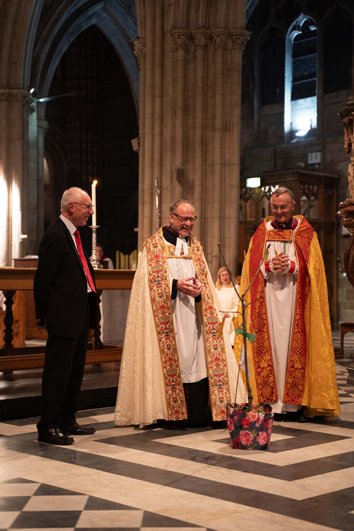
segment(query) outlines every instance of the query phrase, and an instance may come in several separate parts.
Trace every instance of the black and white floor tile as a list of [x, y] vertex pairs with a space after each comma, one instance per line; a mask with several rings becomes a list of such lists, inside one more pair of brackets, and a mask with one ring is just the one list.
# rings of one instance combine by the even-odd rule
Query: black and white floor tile
[[232, 450], [227, 430], [197, 429], [178, 430], [118, 428], [113, 424], [113, 408], [79, 412], [80, 424], [95, 424], [97, 431], [93, 436], [77, 437], [74, 446], [58, 447], [37, 443], [34, 418], [0, 423], [0, 530], [43, 531], [99, 530], [120, 531], [148, 530], [153, 531], [231, 530], [240, 529], [270, 531], [297, 531], [354, 530], [354, 387], [347, 385], [347, 370], [338, 364], [337, 371], [342, 411], [341, 417], [332, 423], [311, 423], [275, 422], [269, 449], [263, 452]]

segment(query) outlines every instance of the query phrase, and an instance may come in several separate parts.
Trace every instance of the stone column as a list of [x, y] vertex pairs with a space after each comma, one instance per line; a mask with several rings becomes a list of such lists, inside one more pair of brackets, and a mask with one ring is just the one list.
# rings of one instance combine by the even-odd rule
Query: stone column
[[225, 113], [224, 98], [225, 100], [224, 77], [224, 55], [228, 39], [229, 31], [218, 29], [212, 32], [213, 42], [215, 49], [215, 88], [214, 97], [215, 101], [214, 116], [214, 149], [212, 166], [213, 184], [208, 200], [207, 207], [210, 213], [208, 226], [210, 231], [210, 235], [208, 243], [212, 274], [214, 278], [220, 265], [220, 257], [218, 248], [218, 244], [221, 240], [223, 236], [222, 231], [222, 216], [225, 206], [222, 196], [225, 163], [224, 154]]
[[152, 189], [154, 185], [154, 119], [155, 97], [154, 71], [155, 65], [155, 11], [152, 7], [146, 10], [146, 71], [148, 75], [145, 76], [145, 85], [141, 92], [141, 97], [145, 93], [145, 114], [140, 113], [140, 117], [144, 122], [144, 135], [145, 139], [144, 148], [144, 173], [142, 177], [144, 181], [143, 216], [143, 220], [142, 225], [139, 225], [139, 236], [143, 242], [151, 235], [155, 226], [153, 222], [154, 214]]
[[225, 237], [226, 246], [225, 247], [226, 259], [232, 272], [236, 275], [239, 261], [239, 212], [240, 190], [240, 164], [241, 154], [240, 143], [241, 121], [241, 86], [242, 64], [242, 53], [249, 37], [249, 33], [244, 28], [239, 28], [231, 33], [231, 43], [232, 47], [231, 62], [231, 91], [230, 114], [230, 160], [229, 164], [230, 182], [227, 198], [226, 211], [223, 219], [224, 225], [223, 233]]
[[[174, 81], [175, 69], [174, 59], [176, 55], [176, 44], [170, 32], [166, 27], [163, 37], [163, 119], [162, 128], [163, 133], [162, 144], [162, 169], [161, 192], [160, 196], [161, 202], [161, 218], [162, 224], [168, 223], [169, 217], [169, 205], [176, 198], [173, 197], [173, 184], [176, 179], [176, 172], [174, 156], [174, 150], [175, 140], [174, 136], [175, 128], [175, 121], [174, 117], [175, 103], [174, 97], [175, 85]], [[165, 13], [164, 12], [165, 20], [170, 18], [170, 13], [174, 6], [166, 2], [164, 3]]]
[[[245, 0], [238, 0], [236, 9], [234, 2], [201, 2], [199, 7], [195, 8], [195, 2], [156, 1], [136, 0], [139, 33], [143, 39], [136, 40], [136, 54], [140, 61], [141, 73], [140, 132], [139, 248], [155, 229], [155, 200], [154, 187], [159, 189], [161, 201], [161, 223], [168, 223], [169, 202], [183, 196], [195, 205], [198, 218], [195, 228], [196, 235], [201, 238], [211, 272], [214, 278], [220, 264], [218, 242], [226, 238], [231, 268], [235, 268], [237, 260], [238, 239], [237, 226], [238, 208], [239, 152], [239, 130], [240, 112], [233, 107], [240, 104], [241, 76], [241, 45], [246, 4]], [[146, 56], [141, 50], [146, 41]]]
[[38, 119], [37, 122], [37, 183], [36, 192], [38, 209], [37, 214], [37, 241], [31, 250], [31, 254], [37, 254], [40, 241], [43, 235], [44, 209], [44, 139], [49, 126], [48, 122], [44, 119]]
[[[27, 140], [28, 148], [27, 152], [28, 176], [27, 182], [23, 183], [23, 191], [24, 202], [26, 206], [25, 211], [25, 215], [23, 219], [24, 224], [23, 229], [27, 237], [23, 244], [27, 251], [22, 254], [37, 255], [39, 238], [38, 231], [38, 211], [43, 209], [42, 204], [38, 205], [38, 190], [37, 186], [38, 168], [38, 163], [37, 118], [38, 120], [36, 102], [32, 107], [33, 112], [30, 112], [28, 119], [28, 131]], [[43, 224], [43, 215], [42, 217], [42, 226]]]
[[8, 155], [7, 128], [9, 111], [9, 105], [10, 95], [8, 91], [0, 91], [0, 267], [10, 265], [11, 254], [10, 250], [11, 246], [12, 231], [10, 230], [10, 226], [8, 214], [9, 204], [9, 189], [11, 184], [8, 180], [8, 164], [9, 166]]
[[28, 177], [28, 159], [24, 150], [27, 146], [25, 133], [28, 127], [28, 111], [34, 100], [27, 91], [19, 89], [0, 89], [0, 114], [1, 118], [0, 149], [2, 164], [0, 171], [1, 202], [5, 212], [1, 219], [0, 236], [0, 248], [7, 250], [2, 252], [1, 265], [12, 265], [12, 259], [21, 256], [21, 235], [24, 231], [22, 229], [22, 212], [24, 199], [23, 186]]
[[190, 40], [190, 30], [183, 28], [171, 29], [171, 34], [174, 39], [176, 46], [176, 80], [175, 99], [176, 103], [175, 126], [175, 156], [176, 178], [173, 182], [173, 189], [172, 196], [176, 198], [183, 197], [184, 185], [185, 157], [185, 107], [186, 91], [185, 80], [187, 52]]
[[138, 250], [140, 250], [144, 242], [143, 226], [144, 224], [144, 211], [145, 193], [144, 188], [145, 166], [145, 97], [146, 75], [146, 40], [140, 38], [135, 41], [134, 46], [135, 44], [134, 54], [136, 55], [138, 64], [140, 68], [140, 98], [139, 117], [140, 115], [139, 124], [139, 218], [138, 225], [139, 229], [138, 236]]
[[200, 220], [195, 231], [197, 237], [203, 239], [201, 232], [201, 223], [203, 204], [203, 197], [205, 178], [205, 116], [204, 112], [205, 106], [205, 84], [204, 80], [205, 76], [205, 58], [207, 51], [207, 43], [210, 36], [210, 32], [204, 28], [192, 31], [196, 55], [196, 78], [195, 101], [195, 159], [194, 163], [195, 173], [193, 177], [195, 182], [194, 193], [194, 201], [195, 211]]
[[155, 207], [153, 210], [153, 215], [151, 231], [153, 234], [161, 225], [161, 210], [158, 203], [156, 205], [156, 198], [159, 198], [159, 190], [161, 186], [162, 172], [162, 123], [163, 119], [162, 112], [162, 92], [163, 86], [162, 82], [163, 76], [163, 3], [157, 1], [155, 11], [155, 31], [154, 38], [155, 42], [154, 67], [154, 81], [155, 91], [154, 114], [154, 145], [153, 184], [150, 194], [152, 200]]

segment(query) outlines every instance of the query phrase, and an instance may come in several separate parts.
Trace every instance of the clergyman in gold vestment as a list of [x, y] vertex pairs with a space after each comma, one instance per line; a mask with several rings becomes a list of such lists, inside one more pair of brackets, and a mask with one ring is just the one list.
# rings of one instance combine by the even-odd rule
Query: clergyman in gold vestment
[[[218, 335], [220, 319], [216, 293], [200, 243], [191, 232], [196, 220], [193, 205], [184, 200], [178, 200], [170, 205], [170, 224], [160, 229], [148, 239], [141, 254], [132, 289], [121, 365], [115, 419], [116, 425], [147, 425], [161, 421], [169, 421], [161, 425], [167, 427], [176, 426], [186, 422], [193, 425], [226, 420], [226, 402], [235, 401], [236, 384], [238, 369], [229, 339]], [[239, 378], [238, 398], [242, 403], [246, 400], [244, 384]]]

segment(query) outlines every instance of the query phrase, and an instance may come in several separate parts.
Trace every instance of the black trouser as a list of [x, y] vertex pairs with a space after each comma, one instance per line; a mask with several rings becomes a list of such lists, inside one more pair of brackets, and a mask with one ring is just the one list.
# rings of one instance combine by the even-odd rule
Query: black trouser
[[84, 330], [79, 338], [67, 338], [50, 334], [47, 341], [42, 383], [42, 415], [40, 420], [37, 425], [38, 432], [42, 432], [52, 428], [65, 427], [75, 422], [75, 414], [78, 408], [78, 399], [84, 372], [89, 330], [89, 312], [87, 307], [87, 316]]
[[197, 382], [188, 384], [183, 384], [185, 396], [188, 418], [188, 422], [195, 423], [204, 423], [212, 420], [211, 412], [208, 406], [209, 392], [209, 385], [208, 378], [205, 378]]

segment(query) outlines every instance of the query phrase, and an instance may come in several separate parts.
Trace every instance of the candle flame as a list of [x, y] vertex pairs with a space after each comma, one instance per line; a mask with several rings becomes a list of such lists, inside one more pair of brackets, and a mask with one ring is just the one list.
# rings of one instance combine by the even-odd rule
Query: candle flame
[[94, 181], [93, 181], [92, 185], [95, 186], [97, 185], [98, 181], [96, 180]]

